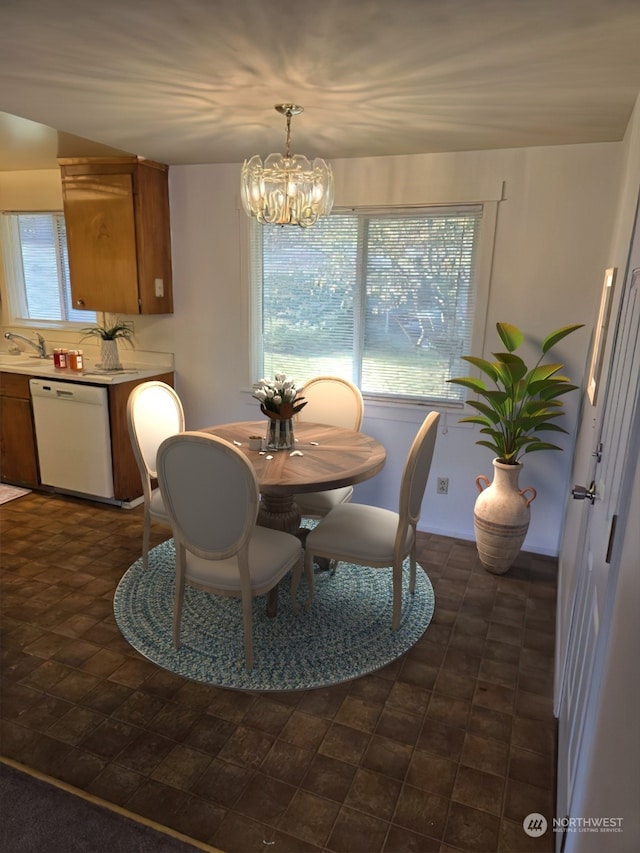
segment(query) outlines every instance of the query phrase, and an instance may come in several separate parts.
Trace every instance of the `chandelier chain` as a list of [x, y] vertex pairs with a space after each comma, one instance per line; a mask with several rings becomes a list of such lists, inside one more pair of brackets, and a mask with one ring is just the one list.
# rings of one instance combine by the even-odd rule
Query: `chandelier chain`
[[291, 127], [292, 113], [288, 110], [286, 113], [287, 126], [286, 143], [286, 151], [285, 155], [288, 160], [290, 157], [291, 131]]

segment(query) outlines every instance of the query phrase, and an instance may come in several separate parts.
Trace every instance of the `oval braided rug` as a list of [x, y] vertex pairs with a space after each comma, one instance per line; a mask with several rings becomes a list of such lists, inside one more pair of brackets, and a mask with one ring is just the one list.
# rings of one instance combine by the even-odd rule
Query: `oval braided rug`
[[[174, 588], [174, 540], [168, 540], [150, 551], [148, 571], [139, 559], [128, 569], [118, 585], [114, 600], [114, 616], [122, 634], [139, 653], [163, 668], [190, 679], [222, 687], [260, 691], [300, 690], [340, 683], [380, 669], [403, 654], [418, 641], [430, 623], [434, 608], [434, 590], [425, 572], [418, 565], [415, 595], [408, 593], [409, 563], [405, 561], [401, 626], [395, 633], [391, 628], [392, 596], [391, 569], [374, 569], [341, 563], [334, 575], [325, 571], [315, 573], [315, 593], [311, 609], [295, 615], [290, 604], [290, 575], [280, 583], [277, 617], [266, 616], [266, 595], [254, 599], [253, 618], [254, 669], [249, 672], [245, 670], [241, 604], [238, 598], [215, 596], [186, 586], [181, 629], [181, 648], [175, 649], [171, 638]], [[298, 592], [299, 601], [306, 599], [307, 585], [303, 576]]]

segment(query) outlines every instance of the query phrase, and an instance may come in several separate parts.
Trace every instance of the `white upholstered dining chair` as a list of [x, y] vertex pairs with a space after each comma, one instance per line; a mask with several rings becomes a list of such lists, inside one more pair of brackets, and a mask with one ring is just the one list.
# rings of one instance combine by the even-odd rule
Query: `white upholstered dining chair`
[[[416, 570], [415, 548], [417, 523], [420, 517], [423, 497], [431, 465], [440, 414], [432, 411], [424, 420], [409, 450], [401, 480], [398, 512], [367, 505], [344, 503], [333, 508], [306, 537], [305, 550], [305, 573], [309, 586], [309, 595], [304, 606], [309, 607], [313, 596], [313, 563], [318, 557], [330, 560], [343, 561], [376, 568], [392, 567], [393, 601], [392, 628], [398, 630], [401, 616], [403, 561], [410, 556], [410, 579], [409, 590], [413, 594], [415, 590]], [[292, 596], [295, 597], [301, 572], [297, 571], [292, 580]]]
[[172, 637], [176, 647], [180, 647], [180, 630], [185, 584], [216, 595], [238, 597], [242, 604], [245, 665], [248, 670], [253, 667], [252, 598], [269, 593], [291, 568], [302, 569], [302, 550], [300, 540], [291, 534], [257, 525], [259, 487], [253, 467], [238, 449], [224, 439], [203, 432], [185, 432], [166, 439], [159, 448], [157, 467], [159, 485], [173, 531], [176, 556], [176, 580]]
[[[340, 377], [324, 375], [313, 378], [306, 383], [300, 393], [307, 404], [296, 416], [297, 420], [347, 428], [359, 431], [362, 424], [364, 409], [362, 394], [355, 384]], [[351, 500], [353, 493], [353, 486], [349, 485], [341, 488], [311, 493], [297, 494], [294, 499], [303, 517], [320, 518], [326, 515], [334, 506]]]
[[182, 404], [178, 395], [172, 387], [160, 381], [152, 380], [138, 385], [132, 390], [127, 403], [127, 422], [134, 455], [141, 477], [144, 502], [143, 543], [143, 564], [147, 569], [150, 535], [151, 519], [169, 526], [170, 522], [164, 506], [160, 490], [154, 485], [157, 478], [156, 467], [156, 458], [158, 447], [166, 437], [185, 431], [185, 418]]

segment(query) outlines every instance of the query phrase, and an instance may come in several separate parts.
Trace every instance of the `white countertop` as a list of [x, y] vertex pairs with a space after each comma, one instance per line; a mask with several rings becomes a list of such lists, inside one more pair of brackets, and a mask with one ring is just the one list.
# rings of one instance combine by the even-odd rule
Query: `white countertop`
[[0, 354], [0, 372], [7, 372], [51, 379], [58, 381], [66, 381], [86, 384], [107, 385], [122, 383], [139, 379], [146, 379], [161, 374], [173, 371], [173, 366], [169, 364], [149, 364], [123, 363], [123, 370], [115, 372], [101, 372], [95, 363], [85, 361], [85, 367], [83, 371], [55, 368], [52, 359], [43, 359], [28, 357], [24, 355], [15, 356]]

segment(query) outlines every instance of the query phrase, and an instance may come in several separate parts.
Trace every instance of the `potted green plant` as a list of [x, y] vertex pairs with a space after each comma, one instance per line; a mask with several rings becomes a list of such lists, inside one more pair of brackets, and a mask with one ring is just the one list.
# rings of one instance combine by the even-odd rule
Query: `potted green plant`
[[496, 326], [499, 337], [507, 352], [494, 352], [495, 362], [473, 356], [463, 356], [463, 360], [478, 368], [490, 381], [472, 376], [452, 378], [449, 382], [461, 385], [473, 391], [480, 398], [466, 401], [478, 413], [463, 417], [459, 421], [481, 425], [482, 438], [475, 443], [490, 449], [495, 454], [493, 483], [481, 475], [475, 478], [479, 493], [474, 509], [474, 527], [480, 560], [489, 571], [502, 574], [508, 570], [519, 551], [528, 529], [530, 517], [529, 506], [536, 496], [534, 488], [518, 489], [518, 479], [522, 467], [521, 456], [535, 451], [563, 449], [543, 438], [541, 432], [568, 432], [555, 421], [563, 414], [563, 401], [557, 398], [577, 388], [568, 377], [559, 374], [564, 365], [557, 363], [542, 363], [546, 354], [563, 338], [580, 328], [582, 324], [564, 326], [548, 334], [542, 342], [540, 356], [531, 369], [515, 351], [524, 343], [524, 333], [513, 324], [498, 322]]
[[84, 329], [82, 340], [93, 337], [98, 338], [101, 343], [101, 368], [105, 370], [117, 370], [122, 369], [118, 349], [118, 342], [121, 341], [134, 348], [133, 337], [134, 329], [132, 321], [123, 321], [118, 319], [111, 322], [106, 322]]

